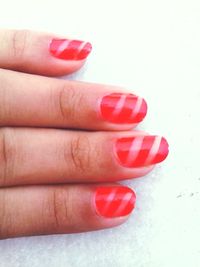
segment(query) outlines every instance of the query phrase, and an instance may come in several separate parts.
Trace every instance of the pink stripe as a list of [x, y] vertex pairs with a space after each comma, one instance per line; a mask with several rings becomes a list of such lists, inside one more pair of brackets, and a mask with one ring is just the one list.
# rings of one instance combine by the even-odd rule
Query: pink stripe
[[107, 202], [103, 209], [102, 213], [105, 214], [108, 210], [110, 206], [110, 205], [115, 198], [117, 190], [117, 188], [115, 188], [108, 196], [106, 200]]
[[77, 50], [76, 58], [78, 58], [79, 55], [83, 49], [87, 46], [87, 42], [85, 42], [81, 43], [81, 44]]
[[162, 137], [158, 136], [156, 136], [154, 140], [154, 143], [152, 145], [151, 150], [150, 148], [149, 154], [144, 164], [147, 165], [151, 164], [151, 163], [157, 154], [159, 150], [160, 145]]
[[133, 194], [129, 192], [127, 193], [126, 193], [121, 201], [121, 203], [117, 210], [115, 211], [114, 215], [116, 216], [120, 216], [120, 214], [122, 214], [125, 208], [126, 208], [130, 201], [133, 195]]
[[129, 117], [135, 117], [140, 111], [143, 101], [144, 100], [140, 97], [138, 97], [135, 107], [132, 112], [131, 116]]
[[59, 56], [66, 48], [67, 50], [68, 45], [70, 44], [71, 40], [66, 40], [61, 44], [56, 52], [56, 56]]
[[112, 114], [113, 117], [118, 115], [120, 113], [124, 106], [127, 96], [126, 95], [122, 95], [116, 105], [114, 110]]
[[127, 166], [133, 162], [134, 162], [136, 158], [137, 158], [142, 146], [144, 137], [142, 136], [137, 136], [139, 137], [135, 137], [131, 144], [129, 152], [127, 157], [126, 164]]

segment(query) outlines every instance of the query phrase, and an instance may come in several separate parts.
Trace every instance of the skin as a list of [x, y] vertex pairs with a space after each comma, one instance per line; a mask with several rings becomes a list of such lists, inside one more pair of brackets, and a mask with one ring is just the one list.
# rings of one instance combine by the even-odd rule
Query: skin
[[54, 35], [27, 31], [0, 30], [0, 238], [4, 238], [31, 235], [80, 232], [89, 231], [116, 226], [126, 221], [128, 216], [116, 218], [103, 218], [96, 213], [94, 205], [94, 195], [99, 183], [103, 182], [104, 186], [115, 185], [117, 181], [143, 176], [152, 170], [153, 166], [132, 169], [120, 166], [115, 157], [113, 150], [113, 143], [117, 138], [125, 136], [144, 135], [142, 132], [130, 131], [135, 125], [116, 125], [102, 120], [98, 115], [98, 99], [110, 93], [127, 92], [127, 90], [118, 87], [62, 80], [48, 77], [70, 74], [82, 67], [85, 61], [72, 61], [60, 60], [50, 55], [47, 48]]

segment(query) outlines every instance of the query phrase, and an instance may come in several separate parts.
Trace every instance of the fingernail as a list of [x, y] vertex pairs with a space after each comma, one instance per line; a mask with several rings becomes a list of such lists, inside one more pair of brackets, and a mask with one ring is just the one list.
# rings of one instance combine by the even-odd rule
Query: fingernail
[[123, 124], [130, 123], [138, 123], [142, 121], [146, 115], [147, 111], [147, 105], [144, 99], [135, 95], [131, 94], [113, 93], [103, 97], [101, 101], [100, 108], [101, 115], [104, 120], [113, 123]]
[[119, 162], [122, 166], [129, 167], [140, 167], [152, 165], [163, 161], [167, 156], [169, 151], [168, 148], [168, 144], [165, 138], [164, 137], [156, 136], [136, 136], [134, 137], [127, 137], [118, 139], [115, 144], [115, 149], [117, 158]]
[[77, 40], [61, 39], [52, 39], [49, 49], [51, 54], [57, 58], [67, 60], [82, 60], [86, 58], [88, 56], [92, 49], [92, 45], [88, 42], [81, 41]]
[[125, 216], [131, 213], [135, 206], [136, 196], [134, 192], [134, 191], [127, 187], [123, 186], [116, 186], [112, 187], [106, 186], [108, 187], [101, 187], [97, 188], [95, 196], [95, 201], [96, 211], [99, 215], [107, 218], [111, 218]]

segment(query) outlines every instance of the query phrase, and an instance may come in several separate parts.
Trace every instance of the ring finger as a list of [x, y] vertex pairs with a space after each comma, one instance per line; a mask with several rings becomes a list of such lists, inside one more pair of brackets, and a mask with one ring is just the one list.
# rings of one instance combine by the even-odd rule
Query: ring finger
[[96, 130], [128, 130], [144, 119], [147, 111], [147, 106], [145, 101], [140, 97], [126, 92], [118, 87], [71, 81], [66, 81], [38, 76], [29, 74], [24, 74], [6, 70], [0, 70], [0, 126], [21, 126], [73, 128]]

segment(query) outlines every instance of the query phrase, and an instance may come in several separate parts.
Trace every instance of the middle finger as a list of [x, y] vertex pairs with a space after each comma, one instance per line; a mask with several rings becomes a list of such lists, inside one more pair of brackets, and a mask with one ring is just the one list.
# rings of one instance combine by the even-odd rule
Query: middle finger
[[0, 186], [22, 185], [29, 184], [68, 183], [69, 182], [99, 182], [104, 181], [108, 182], [131, 178], [145, 175], [152, 169], [153, 165], [164, 160], [168, 153], [168, 145], [164, 137], [145, 135], [139, 132], [85, 132], [50, 129], [12, 128], [0, 128]]

